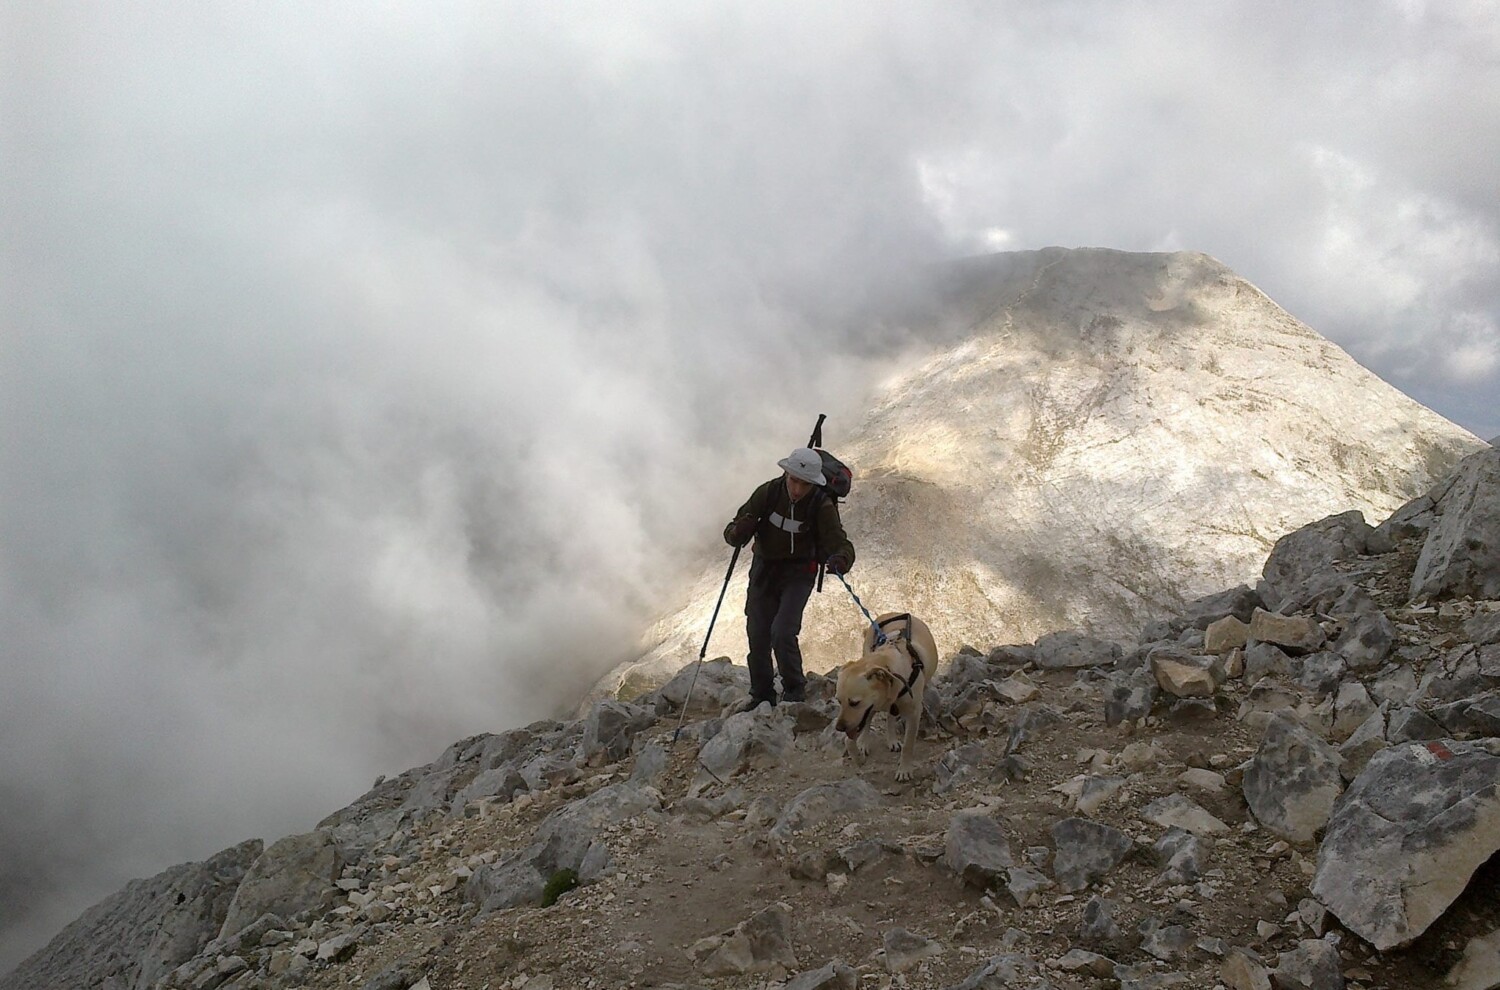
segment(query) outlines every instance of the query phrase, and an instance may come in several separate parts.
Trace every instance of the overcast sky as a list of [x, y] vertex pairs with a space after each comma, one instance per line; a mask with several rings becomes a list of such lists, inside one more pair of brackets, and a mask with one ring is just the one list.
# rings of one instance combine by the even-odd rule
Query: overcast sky
[[386, 775], [432, 759], [454, 738], [545, 717], [631, 647], [645, 619], [716, 544], [724, 517], [822, 411], [852, 413], [892, 337], [847, 313], [931, 262], [975, 252], [1060, 245], [1209, 252], [1395, 385], [1485, 438], [1500, 434], [1500, 13], [1495, 2], [1268, 3], [624, 4], [0, 3], [0, 862], [0, 971], [122, 882], [252, 837], [303, 831]]

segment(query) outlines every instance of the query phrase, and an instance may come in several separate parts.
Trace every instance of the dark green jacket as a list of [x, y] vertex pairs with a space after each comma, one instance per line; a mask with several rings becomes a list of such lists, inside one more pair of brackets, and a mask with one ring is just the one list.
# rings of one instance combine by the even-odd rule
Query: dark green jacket
[[[769, 560], [803, 559], [822, 563], [831, 555], [841, 552], [851, 566], [855, 558], [855, 551], [842, 526], [836, 502], [817, 489], [793, 504], [782, 476], [760, 485], [736, 514], [736, 518], [747, 515], [760, 519], [754, 538], [754, 553]], [[734, 524], [733, 519], [725, 529], [725, 539], [729, 542]], [[814, 518], [809, 519], [810, 507]]]

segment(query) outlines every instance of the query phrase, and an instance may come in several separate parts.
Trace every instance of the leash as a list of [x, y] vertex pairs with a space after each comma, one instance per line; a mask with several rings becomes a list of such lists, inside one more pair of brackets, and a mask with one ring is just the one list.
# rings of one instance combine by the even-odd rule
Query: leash
[[842, 573], [834, 574], [846, 588], [857, 606], [870, 624], [874, 632], [874, 646], [884, 645], [888, 640], [887, 636], [868, 610], [863, 604]]

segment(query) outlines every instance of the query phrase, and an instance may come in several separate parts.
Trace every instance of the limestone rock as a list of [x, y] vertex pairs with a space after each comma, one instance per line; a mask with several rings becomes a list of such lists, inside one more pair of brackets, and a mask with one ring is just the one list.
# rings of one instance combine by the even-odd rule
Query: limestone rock
[[1476, 598], [1500, 598], [1500, 450], [1489, 448], [1473, 453], [1462, 461], [1436, 503], [1437, 519], [1429, 530], [1411, 580], [1412, 598], [1467, 595]]
[[1204, 652], [1211, 655], [1222, 655], [1234, 649], [1246, 647], [1250, 625], [1233, 615], [1228, 615], [1208, 626], [1205, 632]]
[[1274, 833], [1292, 842], [1308, 844], [1327, 821], [1334, 804], [1343, 789], [1338, 752], [1297, 722], [1281, 716], [1272, 716], [1258, 749], [1244, 775], [1243, 789], [1247, 803], [1259, 822]]
[[1165, 648], [1151, 650], [1148, 660], [1160, 689], [1179, 698], [1210, 698], [1226, 680], [1222, 664], [1213, 658], [1204, 656], [1194, 656], [1183, 651]]
[[983, 887], [996, 884], [1013, 864], [1009, 844], [998, 822], [985, 811], [966, 811], [955, 814], [948, 827], [945, 846], [945, 864], [971, 885]]
[[1163, 869], [1162, 879], [1169, 884], [1184, 884], [1196, 882], [1202, 876], [1203, 864], [1207, 858], [1207, 845], [1195, 834], [1182, 828], [1172, 827], [1153, 845], [1153, 851]]
[[1291, 666], [1291, 658], [1273, 643], [1253, 642], [1247, 645], [1244, 656], [1244, 680], [1246, 685], [1253, 686], [1262, 679], [1269, 676], [1284, 677], [1290, 674]]
[[219, 933], [234, 893], [244, 875], [264, 851], [261, 840], [251, 840], [226, 849], [205, 861], [177, 865], [148, 879], [137, 880], [92, 907], [7, 975], [0, 976], [0, 987], [17, 990], [41, 987], [85, 987], [95, 985], [98, 972], [107, 966], [114, 968], [122, 985], [148, 987], [180, 965], [194, 958]]
[[1147, 820], [1164, 827], [1181, 829], [1199, 836], [1210, 836], [1227, 833], [1229, 829], [1227, 825], [1184, 795], [1172, 794], [1151, 802], [1141, 810], [1141, 816]]
[[799, 966], [790, 941], [790, 910], [785, 904], [776, 903], [752, 916], [727, 933], [699, 941], [691, 951], [701, 970], [708, 976], [731, 976], [752, 973], [770, 973], [794, 969]]
[[1179, 613], [1180, 618], [1189, 627], [1206, 630], [1226, 618], [1234, 618], [1242, 625], [1247, 624], [1254, 610], [1265, 605], [1257, 591], [1247, 585], [1242, 584], [1224, 591], [1202, 597], [1183, 606]]
[[1357, 509], [1330, 516], [1305, 526], [1278, 539], [1264, 565], [1263, 578], [1278, 601], [1266, 603], [1270, 607], [1279, 607], [1300, 588], [1337, 561], [1364, 554], [1372, 529]]
[[791, 979], [785, 986], [784, 990], [856, 990], [859, 980], [857, 971], [838, 960], [834, 960], [819, 969], [803, 973]]
[[1282, 953], [1271, 976], [1277, 990], [1343, 990], [1345, 984], [1338, 950], [1334, 944], [1320, 939], [1300, 941], [1294, 949]]
[[1389, 657], [1397, 638], [1397, 632], [1391, 621], [1383, 612], [1374, 611], [1359, 615], [1349, 623], [1334, 644], [1334, 650], [1343, 657], [1351, 669], [1362, 671], [1377, 669]]
[[1347, 740], [1370, 716], [1376, 708], [1365, 686], [1358, 681], [1346, 681], [1339, 685], [1335, 701], [1335, 716], [1331, 737], [1336, 741]]
[[793, 743], [793, 734], [789, 723], [777, 716], [774, 711], [766, 712], [764, 708], [736, 714], [725, 720], [722, 729], [701, 748], [699, 758], [704, 768], [722, 779], [751, 766], [777, 765], [784, 760]]
[[1134, 844], [1130, 837], [1112, 827], [1080, 818], [1068, 818], [1057, 823], [1050, 829], [1056, 854], [1053, 863], [1054, 875], [1062, 891], [1070, 893], [1082, 890], [1117, 866], [1133, 850]]
[[1346, 781], [1352, 781], [1363, 769], [1373, 755], [1386, 747], [1386, 705], [1382, 704], [1365, 719], [1339, 748], [1342, 775]]
[[1147, 667], [1129, 672], [1116, 672], [1109, 675], [1104, 692], [1106, 725], [1115, 726], [1122, 722], [1139, 720], [1149, 715], [1160, 691], [1155, 675]]
[[1275, 644], [1288, 652], [1307, 653], [1318, 650], [1326, 640], [1326, 635], [1316, 620], [1309, 616], [1285, 615], [1257, 609], [1252, 618], [1248, 634], [1251, 641]]
[[1230, 990], [1271, 990], [1269, 972], [1262, 962], [1248, 950], [1236, 949], [1228, 952], [1220, 969], [1220, 978]]
[[619, 761], [629, 753], [636, 733], [654, 722], [654, 713], [647, 709], [618, 701], [605, 699], [596, 703], [585, 718], [581, 744], [583, 761], [591, 767]]
[[907, 972], [925, 960], [941, 955], [944, 947], [935, 941], [901, 928], [894, 928], [883, 933], [882, 940], [884, 951], [884, 959], [887, 972], [894, 974]]
[[1485, 936], [1477, 936], [1469, 941], [1460, 960], [1446, 976], [1445, 983], [1454, 990], [1495, 990], [1500, 987], [1500, 929]]
[[329, 831], [319, 830], [283, 838], [266, 849], [246, 873], [229, 907], [220, 934], [228, 937], [268, 912], [288, 917], [302, 911], [331, 905], [340, 895], [334, 883], [340, 874], [344, 861]]
[[1120, 657], [1121, 651], [1117, 644], [1089, 636], [1073, 630], [1064, 630], [1043, 636], [1035, 642], [1034, 661], [1040, 669], [1061, 669], [1112, 666]]
[[779, 819], [769, 832], [774, 842], [784, 842], [797, 832], [810, 825], [836, 815], [866, 810], [881, 805], [880, 795], [869, 783], [858, 777], [815, 785], [797, 794], [784, 808]]
[[1375, 754], [1353, 784], [1330, 822], [1318, 856], [1312, 893], [1351, 930], [1382, 951], [1404, 945], [1421, 935], [1462, 891], [1475, 870], [1500, 848], [1500, 745], [1446, 741], [1395, 746]]

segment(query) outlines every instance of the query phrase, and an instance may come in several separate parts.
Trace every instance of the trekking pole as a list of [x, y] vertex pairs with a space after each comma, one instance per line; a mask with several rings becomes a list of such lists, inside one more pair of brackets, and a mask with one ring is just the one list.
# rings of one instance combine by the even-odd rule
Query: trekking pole
[[740, 552], [740, 547], [736, 546], [733, 551], [723, 584], [697, 662], [688, 693], [685, 698], [679, 720], [672, 739], [674, 745], [680, 733], [702, 663], [706, 655], [707, 648], [711, 635]]
[[835, 575], [846, 588], [856, 604], [869, 622], [874, 632], [874, 646], [882, 646], [887, 642], [887, 638], [883, 631], [868, 610], [862, 603], [842, 573], [835, 573]]

